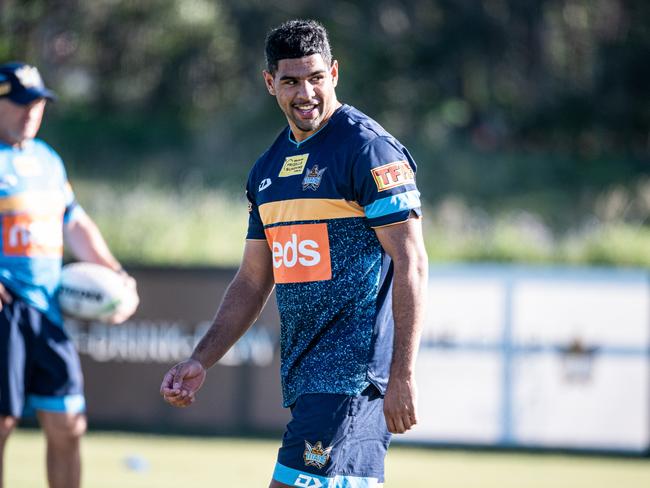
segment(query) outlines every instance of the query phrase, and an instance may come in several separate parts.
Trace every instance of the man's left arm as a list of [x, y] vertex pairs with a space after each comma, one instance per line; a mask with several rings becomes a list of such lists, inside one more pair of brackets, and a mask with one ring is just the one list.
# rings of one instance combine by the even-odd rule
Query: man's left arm
[[74, 219], [64, 223], [63, 230], [64, 241], [66, 248], [79, 260], [99, 264], [120, 272], [122, 269], [120, 264], [112, 254], [98, 228], [92, 219], [84, 212], [79, 212]]
[[424, 314], [428, 274], [428, 260], [423, 240], [421, 220], [412, 213], [411, 218], [404, 222], [374, 229], [382, 246], [392, 259], [394, 268], [392, 301], [393, 299], [394, 331], [393, 353], [390, 370], [390, 376], [384, 400], [384, 409], [388, 430], [393, 433], [404, 433], [417, 423], [417, 389], [415, 381], [415, 365]]

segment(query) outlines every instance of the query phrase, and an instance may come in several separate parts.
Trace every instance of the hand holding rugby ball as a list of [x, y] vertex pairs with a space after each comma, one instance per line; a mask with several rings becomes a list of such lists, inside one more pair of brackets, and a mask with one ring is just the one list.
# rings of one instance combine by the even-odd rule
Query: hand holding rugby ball
[[135, 280], [131, 277], [124, 273], [119, 273], [101, 265], [87, 262], [78, 262], [63, 266], [58, 294], [59, 303], [62, 311], [65, 315], [80, 319], [98, 321], [113, 324], [119, 324], [129, 318], [135, 311], [139, 303]]

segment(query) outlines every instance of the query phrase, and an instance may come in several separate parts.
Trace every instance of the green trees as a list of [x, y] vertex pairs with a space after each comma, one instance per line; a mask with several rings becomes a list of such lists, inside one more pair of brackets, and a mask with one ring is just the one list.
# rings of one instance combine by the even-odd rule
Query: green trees
[[374, 116], [409, 147], [420, 164], [419, 178], [424, 197], [432, 206], [456, 197], [493, 215], [519, 209], [532, 211], [555, 230], [577, 226], [596, 214], [596, 202], [618, 185], [633, 193], [636, 185], [648, 178], [650, 166], [650, 62], [650, 4], [643, 0], [336, 0], [329, 2], [237, 0], [3, 0], [0, 4], [0, 60], [24, 58], [40, 66], [47, 81], [62, 97], [51, 107], [43, 135], [63, 153], [73, 174], [88, 178], [141, 179], [164, 183], [219, 184], [239, 191], [249, 166], [285, 122], [262, 86], [263, 42], [267, 29], [291, 17], [314, 17], [330, 29], [335, 56], [341, 63], [340, 98]]

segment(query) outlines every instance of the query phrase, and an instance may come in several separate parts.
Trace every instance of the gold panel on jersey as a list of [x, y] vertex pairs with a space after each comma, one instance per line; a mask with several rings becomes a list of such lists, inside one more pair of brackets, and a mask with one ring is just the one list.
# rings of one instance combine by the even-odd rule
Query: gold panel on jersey
[[307, 220], [328, 220], [342, 218], [364, 217], [365, 213], [362, 207], [355, 202], [349, 201], [342, 199], [293, 199], [266, 203], [261, 205], [259, 208], [261, 218], [264, 225], [268, 225], [277, 223], [292, 222]]
[[54, 212], [59, 211], [63, 212], [65, 208], [65, 203], [63, 197], [57, 192], [31, 192], [27, 193], [22, 193], [2, 198], [0, 198], [0, 212], [38, 212], [45, 211]]

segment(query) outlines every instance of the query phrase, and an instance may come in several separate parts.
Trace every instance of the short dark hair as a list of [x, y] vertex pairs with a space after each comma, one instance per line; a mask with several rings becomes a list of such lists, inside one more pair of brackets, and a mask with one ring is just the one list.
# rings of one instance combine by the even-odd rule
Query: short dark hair
[[294, 59], [316, 54], [320, 54], [325, 62], [331, 67], [332, 57], [327, 31], [321, 23], [313, 20], [290, 20], [271, 30], [267, 35], [265, 43], [265, 52], [268, 71], [273, 74], [277, 71], [279, 60], [284, 59]]

